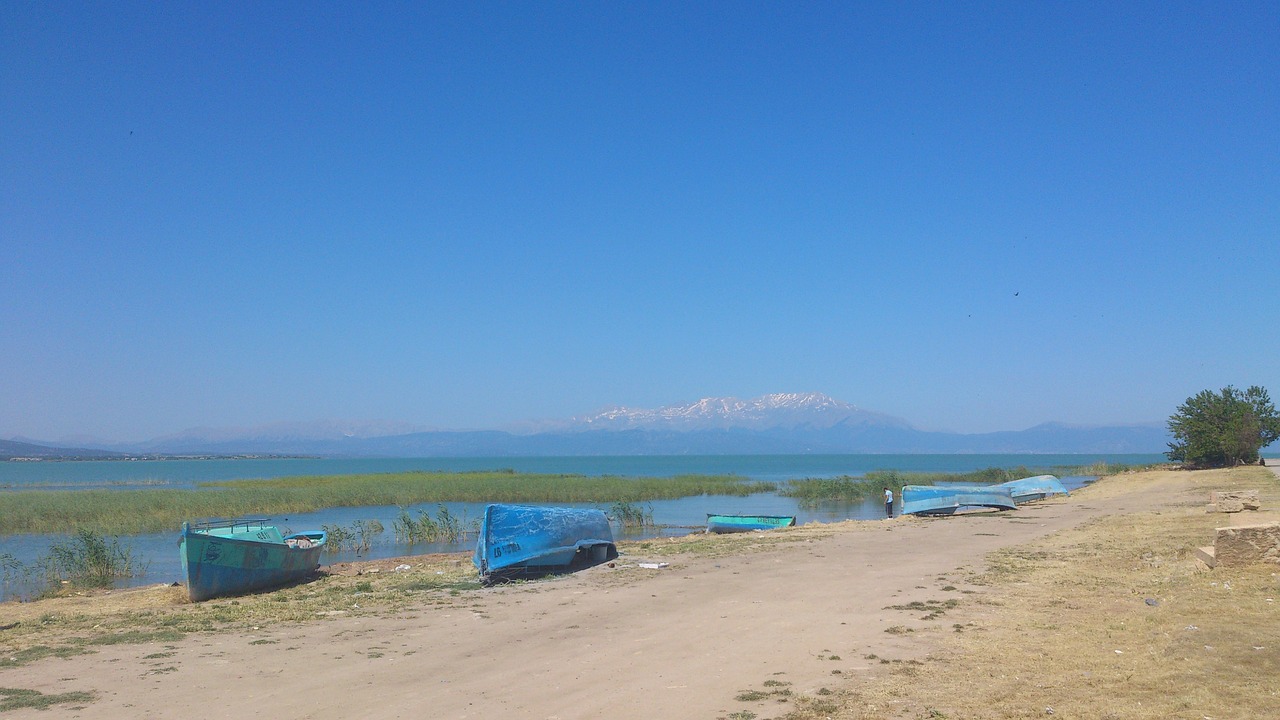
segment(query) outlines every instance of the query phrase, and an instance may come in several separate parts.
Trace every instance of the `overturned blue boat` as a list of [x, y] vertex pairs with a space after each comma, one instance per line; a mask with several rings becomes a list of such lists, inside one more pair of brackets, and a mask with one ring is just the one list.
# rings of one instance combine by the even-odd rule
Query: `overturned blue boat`
[[796, 516], [739, 515], [738, 515], [707, 514], [707, 533], [733, 533], [775, 529], [796, 526]]
[[492, 504], [486, 507], [473, 560], [484, 583], [570, 571], [616, 559], [618, 555], [607, 516], [601, 510], [591, 509]]
[[1005, 487], [1009, 489], [1015, 503], [1020, 504], [1044, 499], [1051, 496], [1062, 495], [1067, 495], [1068, 491], [1059, 479], [1053, 475], [1039, 475], [1001, 483], [998, 487]]
[[935, 515], [952, 514], [963, 509], [988, 508], [1003, 510], [1016, 509], [1016, 505], [1010, 488], [999, 486], [972, 486], [960, 485], [940, 486], [904, 485], [901, 490], [901, 514]]

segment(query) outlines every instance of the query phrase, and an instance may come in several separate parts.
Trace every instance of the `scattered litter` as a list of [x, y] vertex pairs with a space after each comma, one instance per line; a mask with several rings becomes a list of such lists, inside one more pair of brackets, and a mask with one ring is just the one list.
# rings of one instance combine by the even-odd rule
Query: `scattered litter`
[[1198, 626], [1194, 625], [1189, 625], [1184, 628], [1185, 630], [1192, 631], [1196, 631], [1199, 629]]
[[1212, 651], [1214, 650], [1213, 646], [1207, 645], [1205, 645], [1204, 648], [1207, 651]]
[[1258, 651], [1265, 650], [1265, 646], [1252, 646], [1255, 651]]
[[639, 567], [649, 569], [660, 569], [667, 568], [670, 564], [665, 562], [655, 563], [648, 563], [642, 562], [637, 564]]
[[1223, 584], [1224, 589], [1230, 590], [1231, 586], [1229, 582], [1224, 581]]
[[1117, 655], [1123, 654], [1123, 651], [1118, 649], [1114, 651]]
[[1053, 715], [1055, 712], [1053, 707], [1048, 705], [1045, 709], [1045, 714], [1049, 715]]
[[1158, 605], [1159, 603], [1158, 599], [1152, 598], [1146, 598], [1144, 601], [1146, 605], [1154, 607]]
[[411, 569], [411, 566], [407, 564], [400, 564], [394, 568], [394, 571], [406, 571]]

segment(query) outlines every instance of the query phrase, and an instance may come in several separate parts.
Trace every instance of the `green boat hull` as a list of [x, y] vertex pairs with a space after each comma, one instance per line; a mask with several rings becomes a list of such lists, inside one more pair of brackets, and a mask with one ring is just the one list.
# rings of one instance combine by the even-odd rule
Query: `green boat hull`
[[794, 526], [796, 522], [795, 516], [736, 515], [727, 515], [707, 514], [707, 533], [726, 533], [749, 532], [759, 530], [768, 530]]
[[181, 561], [189, 597], [193, 603], [215, 597], [235, 595], [276, 587], [307, 578], [316, 571], [326, 540], [326, 533], [319, 531], [299, 533], [284, 537], [275, 526], [266, 525], [261, 520], [220, 524], [183, 525], [179, 546]]

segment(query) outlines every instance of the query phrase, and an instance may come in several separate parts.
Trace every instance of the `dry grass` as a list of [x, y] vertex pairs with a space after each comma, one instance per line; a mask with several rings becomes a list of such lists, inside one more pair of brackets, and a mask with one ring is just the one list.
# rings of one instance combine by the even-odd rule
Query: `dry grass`
[[965, 630], [935, 637], [940, 649], [922, 665], [891, 672], [861, 686], [849, 686], [817, 703], [800, 703], [789, 718], [1072, 718], [1163, 720], [1170, 718], [1280, 718], [1280, 568], [1271, 565], [1209, 570], [1191, 555], [1195, 547], [1211, 544], [1215, 527], [1275, 520], [1275, 516], [1206, 514], [1209, 489], [1259, 489], [1264, 508], [1280, 507], [1280, 490], [1272, 473], [1258, 467], [1230, 471], [1142, 473], [1101, 483], [1078, 493], [1075, 502], [1111, 502], [1146, 492], [1176, 492], [1180, 502], [1173, 508], [1113, 516], [992, 556], [987, 571], [969, 580], [987, 586], [986, 601], [963, 607]]

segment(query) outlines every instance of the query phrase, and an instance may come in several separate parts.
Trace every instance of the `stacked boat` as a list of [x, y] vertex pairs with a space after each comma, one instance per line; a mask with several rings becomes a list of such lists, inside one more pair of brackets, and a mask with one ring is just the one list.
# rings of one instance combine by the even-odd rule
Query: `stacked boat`
[[902, 487], [901, 514], [940, 515], [979, 509], [1012, 510], [1019, 505], [1057, 495], [1067, 495], [1067, 491], [1059, 479], [1052, 475], [1040, 475], [993, 485], [907, 485]]

